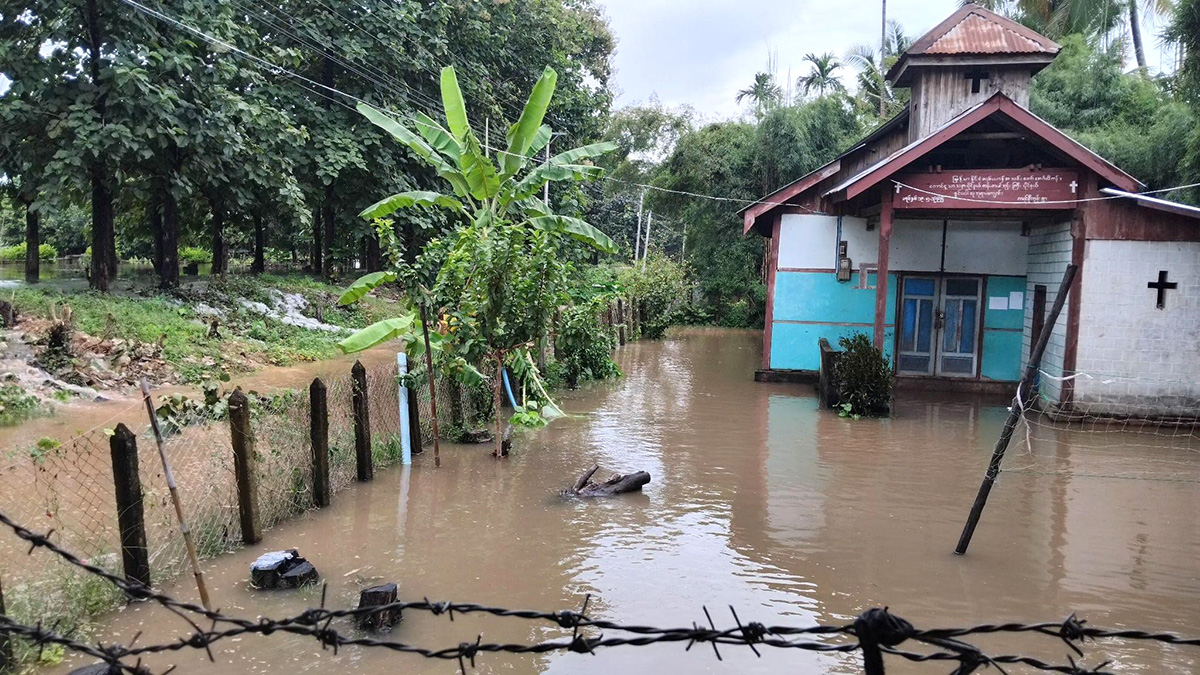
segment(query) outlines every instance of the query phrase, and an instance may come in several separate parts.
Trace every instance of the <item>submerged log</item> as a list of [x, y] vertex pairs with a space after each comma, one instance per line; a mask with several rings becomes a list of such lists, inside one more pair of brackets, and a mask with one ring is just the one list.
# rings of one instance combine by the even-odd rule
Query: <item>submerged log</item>
[[615, 474], [606, 481], [599, 483], [592, 481], [592, 477], [599, 469], [598, 463], [582, 475], [570, 489], [563, 491], [564, 496], [589, 497], [601, 497], [641, 491], [643, 486], [652, 481], [649, 472], [639, 471], [628, 474]]
[[296, 588], [318, 581], [319, 575], [314, 566], [299, 555], [296, 549], [266, 553], [259, 557], [251, 566], [251, 584], [258, 589], [273, 589]]
[[[387, 631], [402, 619], [402, 612], [400, 608], [391, 608], [357, 616], [357, 627], [363, 630]], [[398, 599], [398, 588], [394, 582], [364, 589], [360, 593], [359, 608], [379, 607], [396, 603]]]

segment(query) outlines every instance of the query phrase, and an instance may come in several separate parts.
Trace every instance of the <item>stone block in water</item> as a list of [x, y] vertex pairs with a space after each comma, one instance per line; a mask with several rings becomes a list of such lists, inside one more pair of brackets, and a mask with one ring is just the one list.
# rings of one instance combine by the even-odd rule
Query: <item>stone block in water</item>
[[295, 588], [315, 582], [319, 579], [319, 574], [313, 565], [299, 555], [296, 549], [266, 553], [259, 557], [251, 566], [251, 584], [258, 589], [278, 589]]
[[[359, 615], [356, 622], [358, 627], [365, 630], [387, 631], [402, 619], [402, 611], [398, 608], [390, 609], [367, 614]], [[361, 591], [360, 595], [359, 608], [374, 607], [395, 603], [398, 599], [398, 591], [395, 582], [368, 588]]]

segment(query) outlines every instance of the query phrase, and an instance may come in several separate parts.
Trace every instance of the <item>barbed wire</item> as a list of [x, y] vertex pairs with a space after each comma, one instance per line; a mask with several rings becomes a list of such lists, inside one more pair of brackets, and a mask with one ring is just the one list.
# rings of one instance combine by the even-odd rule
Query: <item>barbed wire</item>
[[[760, 647], [842, 653], [862, 652], [864, 674], [884, 675], [884, 654], [916, 662], [953, 662], [952, 675], [966, 675], [986, 666], [1021, 665], [1041, 671], [1072, 674], [1103, 673], [1109, 661], [1087, 669], [1076, 658], [1083, 659], [1083, 642], [1104, 638], [1151, 641], [1175, 645], [1200, 646], [1200, 638], [1188, 638], [1173, 633], [1095, 628], [1073, 615], [1060, 622], [980, 624], [972, 627], [920, 629], [884, 608], [871, 608], [849, 623], [834, 625], [785, 626], [743, 621], [730, 605], [734, 626], [719, 629], [706, 606], [704, 622], [693, 622], [690, 627], [665, 628], [621, 623], [587, 616], [590, 594], [579, 611], [552, 611], [516, 610], [469, 603], [409, 601], [345, 609], [326, 609], [324, 588], [320, 606], [290, 617], [244, 619], [176, 599], [88, 563], [51, 540], [53, 530], [42, 535], [22, 526], [0, 511], [0, 522], [30, 546], [29, 553], [45, 548], [69, 564], [112, 583], [132, 600], [155, 602], [183, 619], [193, 632], [169, 642], [137, 646], [138, 635], [126, 644], [83, 643], [55, 626], [25, 625], [0, 614], [0, 634], [22, 639], [40, 649], [53, 644], [101, 660], [113, 671], [141, 675], [150, 672], [141, 662], [143, 656], [188, 650], [204, 650], [212, 660], [211, 645], [222, 640], [250, 634], [267, 636], [277, 633], [311, 637], [335, 652], [345, 646], [378, 648], [435, 659], [456, 661], [464, 673], [482, 653], [537, 654], [552, 652], [592, 653], [602, 648], [684, 642], [687, 650], [700, 643], [709, 644], [721, 660], [720, 646], [745, 646], [761, 657]], [[406, 611], [425, 611], [434, 615], [479, 614], [546, 622], [571, 631], [571, 638], [527, 643], [484, 643], [482, 637], [445, 648], [430, 648], [389, 639], [341, 632], [333, 622]], [[1001, 633], [1032, 633], [1062, 641], [1072, 651], [1063, 665], [1024, 655], [989, 655], [959, 638]], [[911, 640], [939, 651], [914, 652], [898, 648]], [[841, 643], [815, 640], [828, 636], [844, 638]], [[210, 628], [201, 628], [200, 621], [210, 622]], [[589, 637], [584, 630], [602, 631]]]

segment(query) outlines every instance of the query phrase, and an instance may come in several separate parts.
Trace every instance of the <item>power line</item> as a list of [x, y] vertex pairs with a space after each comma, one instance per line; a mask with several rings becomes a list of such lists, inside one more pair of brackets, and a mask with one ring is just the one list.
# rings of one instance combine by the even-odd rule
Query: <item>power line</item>
[[1085, 202], [1093, 202], [1104, 201], [1157, 194], [1200, 187], [1200, 183], [1196, 183], [1135, 193], [1128, 193], [1128, 195], [1114, 195], [1066, 200], [1052, 200], [1033, 202], [990, 200], [972, 198], [943, 194], [912, 186], [896, 180], [890, 181], [897, 186], [942, 199], [974, 203], [1011, 206], [1022, 206], [1056, 204], [1067, 205]]

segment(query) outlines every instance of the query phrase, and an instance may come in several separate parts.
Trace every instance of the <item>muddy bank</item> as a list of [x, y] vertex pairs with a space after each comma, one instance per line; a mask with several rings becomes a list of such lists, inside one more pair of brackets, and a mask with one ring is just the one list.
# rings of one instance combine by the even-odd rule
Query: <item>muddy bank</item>
[[[705, 619], [701, 607], [736, 606], [741, 619], [786, 624], [845, 623], [867, 607], [884, 605], [921, 626], [952, 626], [1004, 620], [1059, 620], [1075, 610], [1095, 624], [1192, 633], [1200, 621], [1200, 577], [1193, 562], [1200, 543], [1200, 456], [1167, 437], [1036, 428], [1028, 445], [1014, 445], [968, 557], [951, 553], [1006, 410], [997, 400], [906, 394], [891, 419], [851, 421], [821, 409], [808, 387], [753, 383], [760, 350], [758, 333], [687, 331], [672, 340], [630, 344], [617, 353], [625, 379], [566, 394], [561, 406], [574, 415], [523, 437], [508, 461], [491, 460], [487, 448], [444, 446], [441, 470], [425, 455], [410, 468], [380, 471], [375, 481], [338, 494], [332, 507], [275, 527], [260, 545], [205, 563], [215, 604], [245, 616], [294, 614], [319, 601], [319, 589], [286, 594], [254, 592], [245, 579], [249, 563], [264, 551], [296, 547], [324, 574], [331, 605], [352, 606], [361, 587], [397, 581], [401, 597], [469, 601], [519, 608], [574, 609], [592, 592], [592, 614], [624, 622], [687, 626]], [[709, 650], [658, 645], [600, 651], [595, 655], [479, 656], [479, 672], [860, 673], [857, 657], [780, 650], [723, 650], [720, 663]], [[336, 656], [308, 639], [278, 635], [218, 644], [211, 665], [201, 652], [149, 658], [156, 671], [176, 663], [187, 673], [283, 672], [446, 673], [454, 664], [379, 651], [343, 649]], [[563, 635], [558, 628], [511, 619], [456, 616], [455, 621], [412, 613], [391, 637], [435, 648], [475, 640], [529, 642]], [[1089, 643], [1089, 667], [1111, 657], [1116, 672], [1192, 673], [1195, 650], [1118, 643], [1113, 651]], [[596, 462], [611, 471], [648, 470], [654, 477], [641, 494], [599, 501], [563, 501], [555, 492]], [[164, 641], [188, 631], [182, 622], [154, 607], [138, 606], [110, 616], [96, 638], [126, 641], [139, 630], [142, 643]], [[993, 651], [1028, 654], [1066, 664], [1067, 648], [1056, 640], [1006, 636], [981, 643]], [[942, 668], [889, 661], [888, 673], [942, 673]], [[188, 598], [195, 592], [183, 577], [167, 589]]]

